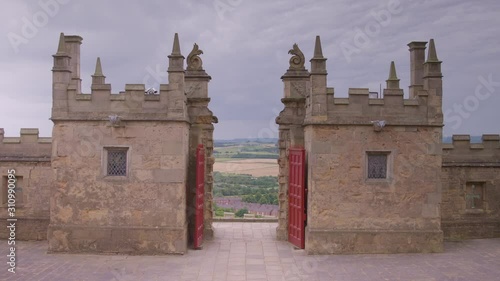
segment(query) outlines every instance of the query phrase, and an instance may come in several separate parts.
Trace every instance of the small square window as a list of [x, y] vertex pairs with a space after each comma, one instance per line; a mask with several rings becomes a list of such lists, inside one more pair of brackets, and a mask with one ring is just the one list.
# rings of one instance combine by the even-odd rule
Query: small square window
[[[16, 206], [23, 204], [23, 196], [24, 198], [23, 189], [23, 177], [21, 176], [17, 176], [16, 174], [15, 189], [15, 202]], [[2, 179], [1, 192], [0, 196], [2, 205], [5, 206], [8, 204], [8, 187], [9, 181], [7, 176], [3, 176]]]
[[468, 182], [466, 185], [465, 199], [466, 203], [466, 209], [472, 210], [475, 209], [483, 209], [484, 189], [484, 184], [479, 182]]
[[387, 177], [387, 153], [368, 153], [367, 156], [368, 161], [367, 166], [367, 178], [370, 179], [386, 179]]
[[108, 148], [106, 149], [107, 153], [107, 176], [126, 176], [127, 174], [127, 149], [121, 148]]

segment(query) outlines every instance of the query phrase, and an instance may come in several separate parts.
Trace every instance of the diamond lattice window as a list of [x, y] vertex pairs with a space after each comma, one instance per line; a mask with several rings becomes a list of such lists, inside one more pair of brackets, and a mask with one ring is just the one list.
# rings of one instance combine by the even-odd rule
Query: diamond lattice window
[[107, 152], [107, 175], [110, 176], [126, 176], [127, 166], [127, 150], [123, 149], [108, 149]]
[[387, 154], [368, 154], [368, 179], [383, 179], [387, 178]]

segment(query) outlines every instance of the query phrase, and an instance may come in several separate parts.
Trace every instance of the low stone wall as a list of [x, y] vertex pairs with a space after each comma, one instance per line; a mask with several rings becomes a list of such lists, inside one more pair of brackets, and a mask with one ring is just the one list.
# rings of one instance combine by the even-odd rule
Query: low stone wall
[[164, 254], [182, 254], [186, 253], [187, 249], [186, 239], [187, 235], [187, 226], [181, 228], [169, 227], [131, 227], [127, 226], [121, 227], [89, 226], [72, 226], [66, 225], [59, 227], [55, 225], [51, 225], [48, 232], [49, 242], [49, 253], [61, 252], [82, 253], [87, 253], [87, 252], [100, 254], [113, 253], [138, 255], [145, 254], [149, 255]]
[[471, 143], [470, 135], [453, 135], [453, 143], [443, 145], [442, 184], [443, 197], [441, 206], [442, 210], [442, 227], [445, 239], [452, 240], [500, 237], [500, 135], [483, 135], [481, 143]]
[[[7, 202], [7, 176], [14, 170], [14, 175], [16, 178], [16, 201], [15, 205], [16, 231], [16, 240], [43, 240], [47, 239], [47, 228], [49, 223], [50, 193], [50, 187], [53, 183], [53, 172], [51, 168], [51, 148], [52, 150], [51, 138], [39, 137], [39, 133], [38, 129], [29, 129], [23, 128], [20, 132], [20, 137], [4, 137], [4, 130], [0, 128], [0, 221], [2, 221], [2, 226], [5, 226], [7, 218], [12, 218], [9, 213]], [[8, 239], [10, 230], [5, 227], [0, 227], [0, 239]]]
[[366, 253], [379, 254], [404, 253], [431, 253], [443, 251], [443, 233], [440, 231], [417, 231], [413, 230], [399, 231], [394, 231], [386, 230], [382, 231], [372, 230], [360, 231], [321, 229], [306, 229], [306, 237], [305, 250], [310, 254], [362, 254]]
[[[19, 218], [16, 222], [16, 227], [15, 231], [16, 235], [16, 240], [27, 241], [31, 240], [35, 240], [39, 241], [47, 239], [47, 230], [49, 223], [49, 216], [45, 217], [38, 217], [40, 218], [32, 217]], [[8, 239], [10, 233], [8, 227], [0, 227], [0, 239]], [[6, 221], [6, 218], [1, 218], [2, 221]]]

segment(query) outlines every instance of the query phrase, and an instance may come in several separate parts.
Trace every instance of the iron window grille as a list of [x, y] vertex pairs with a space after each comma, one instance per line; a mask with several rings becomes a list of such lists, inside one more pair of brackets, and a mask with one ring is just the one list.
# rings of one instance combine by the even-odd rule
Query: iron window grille
[[125, 149], [107, 149], [107, 175], [110, 176], [126, 176], [127, 172], [127, 150]]
[[370, 154], [366, 155], [368, 156], [368, 179], [386, 179], [387, 177], [387, 157], [388, 155], [384, 153], [384, 154], [379, 153], [375, 154], [370, 153]]

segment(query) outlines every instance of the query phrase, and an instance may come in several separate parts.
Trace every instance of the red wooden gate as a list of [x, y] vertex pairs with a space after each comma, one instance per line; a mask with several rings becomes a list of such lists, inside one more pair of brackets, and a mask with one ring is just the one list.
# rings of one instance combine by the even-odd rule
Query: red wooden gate
[[196, 184], [195, 207], [195, 216], [194, 243], [194, 249], [200, 249], [202, 245], [203, 240], [204, 222], [204, 188], [205, 180], [204, 182], [205, 174], [205, 151], [203, 145], [199, 144], [197, 148], [196, 155]]
[[305, 234], [306, 210], [305, 206], [306, 200], [305, 171], [305, 150], [302, 148], [289, 148], [289, 182], [288, 186], [289, 198], [288, 197], [289, 204], [288, 217], [289, 215], [288, 228], [288, 241], [294, 245], [302, 249], [305, 248]]

